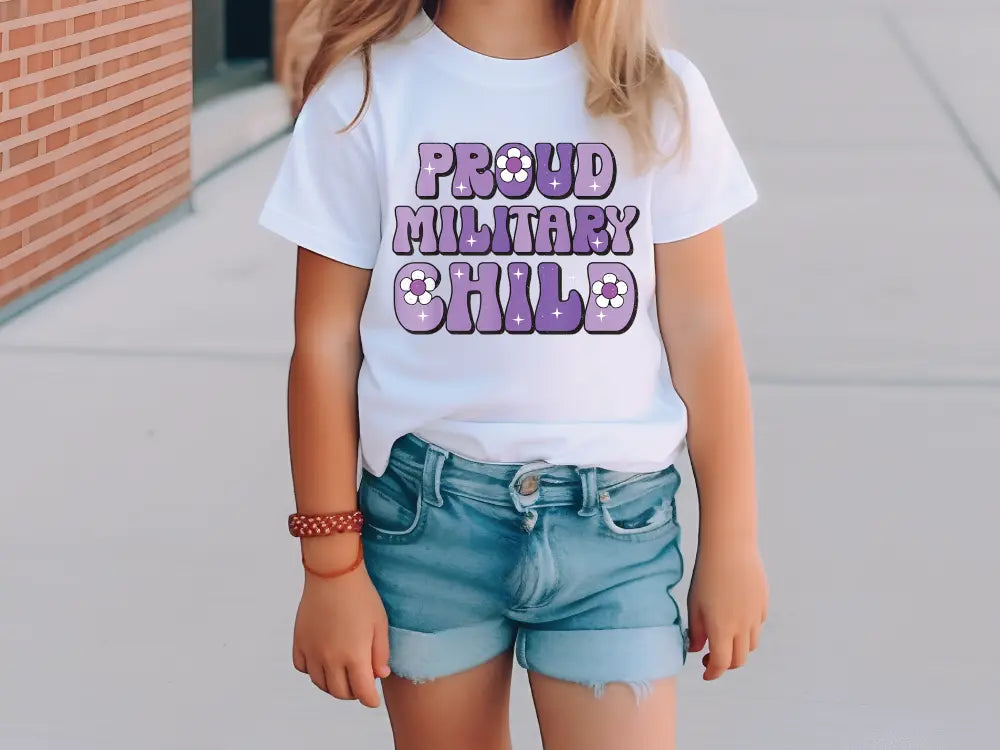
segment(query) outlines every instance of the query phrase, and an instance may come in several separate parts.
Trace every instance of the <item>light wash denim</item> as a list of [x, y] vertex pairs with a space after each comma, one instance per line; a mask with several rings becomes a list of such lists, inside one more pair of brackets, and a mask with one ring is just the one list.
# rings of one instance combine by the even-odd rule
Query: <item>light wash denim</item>
[[408, 434], [395, 443], [386, 472], [379, 476], [363, 471], [358, 500], [365, 517], [363, 536], [365, 565], [386, 607], [389, 621], [390, 666], [394, 674], [419, 682], [467, 670], [513, 647], [519, 664], [528, 670], [593, 687], [598, 696], [609, 682], [628, 682], [639, 699], [648, 693], [651, 681], [676, 674], [686, 659], [686, 635], [671, 589], [681, 580], [683, 569], [674, 502], [681, 477], [673, 466], [657, 472], [637, 474], [537, 463], [521, 464], [480, 463], [463, 458]]

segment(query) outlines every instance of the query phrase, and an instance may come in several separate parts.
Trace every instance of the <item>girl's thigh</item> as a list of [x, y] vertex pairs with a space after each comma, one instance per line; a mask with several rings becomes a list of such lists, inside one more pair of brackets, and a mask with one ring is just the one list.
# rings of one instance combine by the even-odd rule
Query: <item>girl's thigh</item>
[[675, 678], [660, 679], [651, 683], [651, 692], [637, 701], [635, 692], [627, 683], [608, 683], [599, 698], [590, 686], [557, 679], [530, 670], [529, 679], [545, 750], [675, 750], [676, 705]]
[[432, 748], [443, 750], [473, 748], [477, 750], [510, 750], [509, 709], [513, 651], [507, 651], [483, 664], [463, 672], [418, 683], [394, 675], [382, 680], [382, 690], [392, 729], [396, 750], [425, 750]]

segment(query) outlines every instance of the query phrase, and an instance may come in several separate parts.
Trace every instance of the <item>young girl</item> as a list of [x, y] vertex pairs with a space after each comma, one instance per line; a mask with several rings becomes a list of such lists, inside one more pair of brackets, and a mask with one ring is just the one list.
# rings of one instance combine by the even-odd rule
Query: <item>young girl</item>
[[[508, 707], [512, 660], [526, 668], [546, 750], [672, 748], [675, 676], [689, 651], [708, 649], [704, 678], [742, 666], [757, 644], [768, 596], [757, 544], [749, 389], [726, 281], [721, 222], [754, 203], [757, 194], [700, 73], [685, 56], [657, 45], [642, 3], [622, 0], [329, 0], [321, 47], [306, 78], [306, 101], [260, 221], [299, 246], [294, 347], [289, 378], [290, 449], [297, 508], [288, 525], [301, 540], [306, 579], [294, 631], [293, 664], [330, 695], [377, 707], [380, 677], [397, 749], [509, 749]], [[687, 631], [670, 591], [683, 577], [674, 501], [686, 437], [701, 503], [699, 546], [688, 602]]]

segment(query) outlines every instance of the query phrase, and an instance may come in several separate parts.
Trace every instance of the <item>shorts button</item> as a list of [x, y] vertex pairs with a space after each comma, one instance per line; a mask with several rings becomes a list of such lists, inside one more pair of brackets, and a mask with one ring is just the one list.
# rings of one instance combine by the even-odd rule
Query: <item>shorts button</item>
[[539, 482], [538, 477], [534, 475], [529, 475], [521, 480], [519, 484], [518, 490], [521, 495], [529, 495], [533, 494], [538, 490]]

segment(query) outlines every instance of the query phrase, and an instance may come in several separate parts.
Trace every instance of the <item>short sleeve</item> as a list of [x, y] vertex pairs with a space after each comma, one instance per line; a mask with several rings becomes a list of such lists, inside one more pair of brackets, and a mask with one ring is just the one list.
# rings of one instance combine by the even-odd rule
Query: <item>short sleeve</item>
[[374, 267], [381, 238], [381, 213], [375, 152], [366, 123], [369, 114], [347, 132], [338, 132], [351, 121], [361, 102], [361, 82], [348, 79], [355, 71], [337, 69], [307, 99], [296, 121], [291, 138], [277, 175], [265, 202], [259, 221], [262, 226], [299, 246], [344, 263], [363, 268]]
[[[689, 147], [686, 154], [681, 152], [656, 171], [652, 189], [652, 212], [653, 242], [658, 243], [672, 242], [695, 236], [719, 225], [756, 202], [758, 192], [728, 131], [702, 74], [686, 57], [675, 51], [668, 51], [666, 61], [679, 77], [686, 91], [690, 124]], [[676, 119], [670, 133], [676, 143]]]

